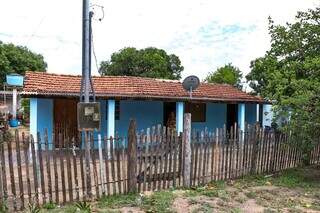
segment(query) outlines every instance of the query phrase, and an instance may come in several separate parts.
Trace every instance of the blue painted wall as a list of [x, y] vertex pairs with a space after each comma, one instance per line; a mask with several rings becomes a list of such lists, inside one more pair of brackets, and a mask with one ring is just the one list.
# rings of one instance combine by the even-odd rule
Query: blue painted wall
[[199, 131], [203, 130], [207, 127], [209, 132], [215, 131], [216, 128], [222, 128], [226, 121], [227, 106], [226, 104], [214, 103], [207, 103], [206, 106], [206, 122], [192, 122], [192, 129], [199, 130]]
[[257, 110], [256, 106], [258, 105], [254, 104], [245, 104], [245, 121], [247, 124], [254, 125], [256, 122], [256, 118]]
[[[53, 127], [53, 100], [51, 99], [31, 98], [30, 101], [30, 135], [31, 133], [36, 140], [37, 134], [39, 131], [41, 138], [42, 142], [43, 142], [45, 130], [46, 128], [48, 131], [48, 136], [52, 135]], [[51, 143], [52, 139], [51, 137], [48, 137], [49, 143]]]
[[115, 126], [116, 132], [121, 136], [126, 136], [128, 131], [129, 123], [131, 118], [135, 119], [137, 124], [137, 131], [145, 130], [146, 128], [154, 126], [158, 124], [163, 124], [163, 102], [159, 101], [141, 101], [125, 100], [120, 102], [120, 119], [115, 121], [116, 125]]

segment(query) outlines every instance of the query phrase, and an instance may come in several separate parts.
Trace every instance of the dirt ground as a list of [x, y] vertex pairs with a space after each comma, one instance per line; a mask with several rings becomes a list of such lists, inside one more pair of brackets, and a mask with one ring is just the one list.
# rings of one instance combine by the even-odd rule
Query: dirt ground
[[155, 192], [147, 192], [143, 194], [125, 195], [112, 196], [103, 198], [95, 202], [86, 204], [86, 208], [83, 203], [78, 204], [50, 210], [41, 209], [44, 212], [89, 212], [88, 209], [92, 212], [126, 212], [130, 213], [151, 212], [175, 212], [179, 213], [214, 212], [231, 212], [235, 213], [242, 212], [260, 212], [264, 213], [279, 212], [320, 212], [320, 166], [314, 166], [295, 169], [290, 169], [278, 174], [266, 176], [245, 177], [240, 179], [225, 182], [221, 181], [213, 182], [205, 186], [186, 189], [172, 189], [167, 191]]

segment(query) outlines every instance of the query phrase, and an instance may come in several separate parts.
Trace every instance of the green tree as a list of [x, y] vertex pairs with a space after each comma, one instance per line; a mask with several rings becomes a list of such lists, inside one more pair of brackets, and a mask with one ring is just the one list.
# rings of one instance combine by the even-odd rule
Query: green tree
[[211, 83], [222, 83], [229, 84], [236, 87], [240, 89], [242, 89], [241, 81], [242, 77], [242, 72], [236, 67], [229, 63], [224, 66], [219, 68], [215, 71], [211, 73], [209, 73], [205, 80], [206, 82]]
[[266, 53], [264, 57], [254, 60], [251, 64], [251, 71], [246, 77], [250, 85], [255, 92], [270, 100], [275, 102], [274, 108], [278, 117], [290, 117], [290, 122], [283, 128], [293, 132], [293, 138], [302, 143], [306, 162], [308, 162], [310, 151], [312, 149], [316, 139], [320, 137], [320, 39], [320, 7], [303, 12], [298, 12], [295, 22], [284, 25], [276, 25], [273, 20], [269, 17], [269, 32], [271, 36], [271, 49]]
[[181, 73], [184, 69], [178, 56], [174, 55], [175, 54], [168, 55], [164, 50], [151, 47], [139, 50], [135, 48], [129, 47], [122, 49], [118, 52], [113, 53], [110, 61], [105, 61], [101, 62], [100, 69], [99, 71], [101, 75], [130, 76], [135, 76], [156, 78], [173, 79], [181, 79]]
[[28, 47], [18, 46], [10, 43], [6, 44], [0, 41], [0, 85], [2, 85], [5, 80], [6, 74], [12, 73], [16, 73], [24, 75], [25, 71], [45, 71], [47, 67], [47, 65], [42, 55], [34, 53], [27, 48]]

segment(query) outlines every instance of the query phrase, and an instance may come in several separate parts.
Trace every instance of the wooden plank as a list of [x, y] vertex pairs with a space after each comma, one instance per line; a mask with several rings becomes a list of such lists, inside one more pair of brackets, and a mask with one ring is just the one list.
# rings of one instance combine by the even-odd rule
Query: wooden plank
[[193, 179], [194, 185], [197, 185], [198, 181], [197, 180], [198, 167], [199, 155], [199, 143], [197, 135], [194, 132], [193, 137], [193, 142], [195, 150], [194, 165]]
[[[32, 202], [31, 189], [30, 173], [29, 168], [29, 150], [29, 138], [26, 138], [24, 133], [22, 133], [23, 148], [25, 163], [26, 174], [27, 188], [28, 200], [30, 204]], [[1, 170], [4, 171], [6, 170]]]
[[49, 200], [49, 202], [53, 202], [52, 185], [51, 173], [50, 164], [50, 152], [49, 147], [48, 134], [47, 129], [45, 129], [44, 138], [44, 147], [46, 155], [45, 156], [46, 166], [47, 184]]
[[[121, 164], [120, 153], [120, 142], [119, 135], [116, 140], [116, 156], [117, 160], [116, 161], [117, 173], [118, 185], [119, 193], [122, 193], [122, 188], [121, 181], [122, 183], [121, 171], [121, 167], [120, 162]], [[136, 167], [137, 163], [136, 163], [132, 166], [135, 168], [134, 171], [134, 177], [133, 177], [136, 181]], [[137, 190], [135, 185], [133, 186], [134, 188], [135, 193]], [[136, 134], [133, 136], [136, 137]], [[137, 153], [136, 151], [135, 155]], [[136, 185], [136, 182], [135, 183]]]
[[131, 192], [136, 192], [137, 190], [137, 178], [136, 174], [137, 174], [136, 168], [137, 160], [137, 137], [136, 130], [137, 126], [135, 120], [130, 120], [129, 128], [128, 133], [128, 191]]
[[[8, 160], [9, 166], [10, 180], [11, 190], [13, 197], [13, 207], [16, 212], [17, 209], [17, 199], [15, 183], [15, 178], [14, 171], [13, 167], [12, 144], [13, 141], [9, 141], [7, 142], [8, 148]], [[16, 139], [17, 138], [13, 139], [16, 140]]]
[[165, 130], [167, 130], [168, 129], [164, 127], [165, 132], [166, 132], [166, 137], [165, 135], [166, 139], [165, 144], [163, 152], [164, 153], [163, 156], [164, 165], [162, 184], [163, 182], [162, 188], [165, 189], [166, 189], [166, 185], [168, 169], [168, 150], [170, 149], [168, 149], [170, 141], [170, 132]]
[[107, 191], [107, 195], [111, 195], [110, 186], [110, 175], [109, 164], [110, 154], [110, 150], [109, 147], [110, 149], [109, 143], [110, 145], [111, 137], [109, 142], [108, 140], [110, 139], [106, 137], [104, 139], [105, 154], [104, 152], [105, 168], [106, 183]]
[[38, 181], [38, 172], [36, 156], [35, 148], [35, 144], [32, 134], [31, 136], [31, 147], [32, 157], [33, 173], [34, 186], [35, 196], [35, 201], [37, 206], [39, 206], [39, 199], [38, 186], [39, 188]]
[[100, 194], [98, 180], [97, 168], [96, 159], [96, 154], [95, 150], [94, 139], [93, 133], [94, 132], [90, 133], [90, 142], [91, 150], [90, 148], [92, 163], [93, 180], [94, 184], [95, 192], [95, 194], [97, 198], [100, 198]]
[[[57, 164], [58, 158], [59, 156], [57, 148], [56, 150], [56, 145], [60, 146], [57, 144], [53, 144], [52, 149], [53, 147], [53, 157], [52, 155], [53, 161], [54, 176], [55, 194], [55, 201], [58, 205], [59, 201], [59, 180]], [[57, 137], [59, 137], [55, 134], [54, 133], [53, 142], [54, 142], [58, 141], [54, 138]]]
[[160, 157], [158, 168], [159, 166], [159, 172], [157, 176], [158, 181], [158, 185], [157, 189], [160, 190], [161, 190], [162, 183], [163, 167], [164, 162], [162, 153], [163, 153], [164, 148], [165, 144], [165, 132], [164, 128], [158, 127], [159, 141], [159, 145], [158, 149], [160, 153]]
[[227, 155], [229, 152], [229, 156], [227, 158], [227, 162], [226, 166], [227, 170], [228, 174], [227, 172], [227, 178], [230, 179], [232, 178], [233, 168], [232, 159], [233, 161], [233, 136], [234, 138], [233, 131], [233, 127], [231, 127], [230, 132], [231, 133], [227, 135], [227, 142], [228, 140], [227, 149]]
[[65, 204], [66, 202], [66, 191], [65, 176], [64, 159], [64, 154], [63, 147], [64, 141], [62, 135], [63, 134], [59, 134], [59, 152], [60, 168], [60, 175], [62, 190], [62, 203]]
[[147, 143], [149, 148], [148, 151], [148, 160], [149, 158], [148, 175], [147, 182], [148, 187], [147, 187], [150, 192], [151, 188], [152, 184], [151, 185], [152, 180], [152, 178], [151, 180], [153, 173], [152, 175], [153, 161], [153, 151], [154, 149], [151, 143], [151, 135], [150, 128], [147, 128], [146, 136], [147, 138], [146, 143]]
[[[173, 151], [173, 184], [172, 182], [174, 189], [176, 186], [176, 178], [177, 162], [177, 153], [178, 155], [177, 151], [179, 143], [178, 138], [177, 132], [175, 131], [173, 135], [173, 145], [172, 149], [173, 147], [172, 153]], [[192, 179], [191, 177], [190, 179]]]
[[203, 156], [202, 171], [202, 184], [204, 185], [206, 182], [206, 174], [207, 166], [206, 168], [207, 156], [207, 150], [208, 142], [206, 141], [207, 137], [206, 139], [206, 133], [204, 132], [202, 132], [203, 136], [202, 138], [204, 139], [202, 140], [203, 146], [203, 154], [204, 158]]
[[39, 156], [39, 160], [40, 176], [41, 191], [42, 195], [42, 202], [45, 203], [46, 203], [46, 195], [45, 188], [44, 171], [43, 162], [42, 151], [42, 142], [39, 131], [37, 135], [38, 140], [37, 141], [38, 145], [37, 154]]
[[195, 184], [194, 176], [195, 168], [194, 170], [195, 162], [195, 144], [193, 138], [193, 133], [191, 137], [192, 139], [190, 140], [194, 142], [191, 143], [191, 159], [190, 174], [190, 182], [191, 186], [194, 186]]
[[73, 190], [72, 173], [71, 163], [72, 153], [72, 139], [71, 141], [69, 137], [66, 145], [66, 149], [65, 147], [67, 154], [66, 152], [67, 164], [67, 170], [68, 184], [68, 188], [69, 200], [71, 203], [74, 199], [73, 198]]
[[19, 188], [19, 195], [21, 202], [21, 206], [20, 210], [23, 210], [25, 206], [24, 197], [24, 190], [22, 177], [22, 169], [21, 164], [22, 166], [21, 157], [20, 146], [19, 133], [17, 129], [15, 130], [16, 152], [17, 164], [18, 170]]
[[111, 137], [110, 140], [110, 154], [111, 160], [110, 158], [111, 167], [111, 171], [112, 183], [112, 187], [113, 195], [117, 194], [116, 193], [116, 187], [115, 170], [115, 163], [114, 146], [114, 138]]
[[159, 149], [159, 145], [157, 141], [157, 135], [156, 131], [160, 131], [154, 126], [150, 129], [150, 143], [152, 144], [153, 150], [153, 155], [150, 157], [153, 159], [152, 162], [152, 166], [153, 170], [151, 178], [151, 190], [153, 191], [157, 189], [157, 183], [162, 182], [158, 179], [160, 172], [158, 172], [159, 168], [158, 163], [160, 161], [162, 152]]
[[146, 142], [147, 137], [146, 135], [142, 133], [142, 137], [143, 151], [144, 160], [143, 167], [143, 172], [144, 170], [143, 175], [144, 173], [143, 178], [143, 191], [146, 191], [147, 189], [147, 170], [148, 160], [147, 156], [148, 152], [148, 144]]
[[75, 138], [72, 138], [72, 148], [71, 152], [72, 156], [72, 164], [74, 176], [74, 180], [76, 193], [76, 201], [80, 201], [80, 197], [79, 184], [78, 176], [77, 161], [77, 153], [75, 149], [76, 147], [75, 142]]
[[[241, 166], [240, 162], [242, 162], [240, 156], [241, 158], [241, 150], [242, 150], [240, 146], [239, 135], [239, 133], [237, 125], [235, 125], [234, 132], [234, 141], [235, 145], [237, 152], [236, 150], [235, 165], [236, 163], [235, 169], [234, 178], [238, 178], [240, 175], [240, 168], [241, 170], [240, 164]], [[243, 143], [240, 144], [243, 145]], [[245, 137], [244, 140], [246, 139]]]
[[190, 149], [191, 141], [191, 113], [185, 113], [184, 116], [184, 120], [183, 122], [184, 126], [183, 131], [185, 136], [183, 141], [184, 153], [183, 152], [184, 160], [184, 172], [183, 177], [184, 182], [183, 183], [184, 187], [190, 187], [190, 178], [189, 180], [190, 174], [191, 155], [191, 147]]
[[127, 185], [127, 181], [126, 180], [128, 179], [127, 174], [128, 169], [127, 164], [128, 166], [127, 162], [128, 162], [126, 150], [125, 138], [122, 138], [121, 141], [121, 160], [122, 164], [121, 166], [122, 170], [123, 190], [124, 193], [128, 193]]
[[[167, 130], [167, 139], [168, 137], [167, 146], [167, 152], [166, 150], [167, 156], [167, 163], [168, 163], [166, 175], [166, 188], [168, 189], [170, 186], [170, 184], [172, 176], [172, 144], [172, 140], [173, 130], [168, 127]], [[190, 173], [189, 176], [190, 178]]]

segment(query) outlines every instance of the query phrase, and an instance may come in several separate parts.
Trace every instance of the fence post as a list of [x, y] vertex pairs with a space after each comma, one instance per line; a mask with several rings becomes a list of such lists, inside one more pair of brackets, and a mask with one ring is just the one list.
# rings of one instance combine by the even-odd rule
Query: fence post
[[136, 128], [136, 124], [135, 120], [130, 120], [129, 128], [128, 133], [128, 177], [128, 192], [136, 192], [137, 190], [137, 183], [136, 173], [137, 153], [137, 147]]
[[183, 138], [183, 145], [182, 143], [183, 148], [184, 162], [183, 181], [183, 186], [186, 187], [190, 187], [190, 179], [191, 153], [191, 113], [185, 113], [184, 115], [184, 119]]
[[[253, 140], [252, 155], [251, 167], [250, 174], [253, 175], [255, 174], [256, 170], [258, 150], [259, 136], [260, 131], [260, 127], [257, 125], [256, 124], [254, 129], [249, 129], [247, 130], [249, 134], [254, 134]], [[247, 138], [251, 138], [250, 136], [248, 137], [244, 137]], [[249, 143], [247, 144], [250, 144], [250, 140]], [[242, 133], [245, 134], [245, 133], [246, 132]]]

